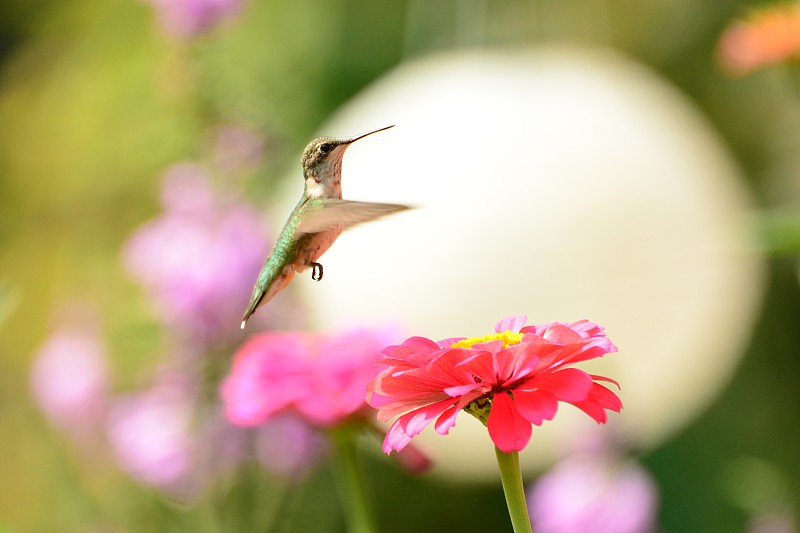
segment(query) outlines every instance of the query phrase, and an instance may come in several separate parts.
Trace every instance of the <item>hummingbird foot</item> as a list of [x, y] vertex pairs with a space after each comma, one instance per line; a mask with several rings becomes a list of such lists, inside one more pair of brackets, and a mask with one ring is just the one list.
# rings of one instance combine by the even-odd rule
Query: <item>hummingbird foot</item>
[[312, 268], [312, 280], [316, 281], [320, 281], [323, 276], [323, 268], [322, 264], [315, 262], [311, 262], [310, 264]]

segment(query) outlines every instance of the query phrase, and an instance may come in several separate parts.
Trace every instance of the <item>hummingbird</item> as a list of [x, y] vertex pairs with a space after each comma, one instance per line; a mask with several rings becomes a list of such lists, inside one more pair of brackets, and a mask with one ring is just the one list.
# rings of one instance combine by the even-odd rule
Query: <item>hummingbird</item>
[[250, 302], [241, 322], [241, 329], [245, 328], [246, 322], [259, 306], [265, 304], [288, 285], [298, 272], [302, 272], [310, 267], [313, 281], [321, 281], [324, 269], [317, 259], [333, 244], [343, 230], [354, 225], [407, 209], [404, 205], [342, 200], [341, 179], [342, 158], [347, 148], [354, 142], [367, 136], [394, 127], [388, 126], [353, 137], [345, 138], [322, 137], [312, 140], [303, 151], [302, 161], [304, 188], [301, 198], [291, 213], [270, 253], [262, 267], [254, 287]]

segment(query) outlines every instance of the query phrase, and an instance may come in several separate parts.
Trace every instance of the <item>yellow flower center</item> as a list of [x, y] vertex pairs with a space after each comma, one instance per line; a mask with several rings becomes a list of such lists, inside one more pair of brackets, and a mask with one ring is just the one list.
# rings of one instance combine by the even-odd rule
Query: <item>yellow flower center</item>
[[503, 348], [507, 348], [509, 346], [519, 344], [522, 340], [524, 334], [507, 330], [506, 331], [487, 335], [479, 337], [472, 337], [456, 342], [451, 345], [452, 348], [470, 348], [475, 344], [483, 343], [498, 340], [503, 341]]

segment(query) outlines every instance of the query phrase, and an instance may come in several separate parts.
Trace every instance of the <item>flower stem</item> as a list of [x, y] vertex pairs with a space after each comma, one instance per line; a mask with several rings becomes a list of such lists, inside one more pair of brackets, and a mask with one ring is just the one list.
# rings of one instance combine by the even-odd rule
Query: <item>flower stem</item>
[[356, 436], [354, 428], [343, 427], [330, 431], [337, 450], [338, 461], [337, 476], [340, 488], [341, 498], [347, 520], [349, 533], [376, 533], [375, 521], [364, 482], [364, 477], [357, 453]]
[[532, 527], [528, 512], [522, 480], [518, 452], [505, 453], [495, 447], [496, 454], [501, 476], [502, 484], [513, 528], [514, 533], [532, 533]]

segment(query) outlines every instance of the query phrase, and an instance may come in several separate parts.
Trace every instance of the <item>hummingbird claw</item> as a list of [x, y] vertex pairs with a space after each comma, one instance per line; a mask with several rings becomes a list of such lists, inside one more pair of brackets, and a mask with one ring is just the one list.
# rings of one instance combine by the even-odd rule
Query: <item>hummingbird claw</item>
[[322, 264], [315, 262], [311, 262], [310, 264], [312, 267], [312, 280], [316, 281], [320, 281], [323, 276], [323, 268]]

